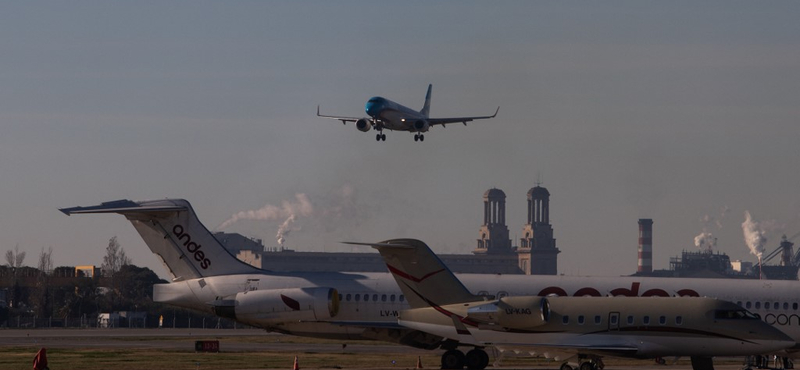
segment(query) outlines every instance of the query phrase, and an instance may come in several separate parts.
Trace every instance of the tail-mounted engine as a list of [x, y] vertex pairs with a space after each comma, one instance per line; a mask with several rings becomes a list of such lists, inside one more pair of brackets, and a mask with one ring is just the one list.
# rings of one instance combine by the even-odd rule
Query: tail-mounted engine
[[498, 330], [503, 330], [503, 328], [526, 329], [546, 324], [550, 317], [550, 311], [549, 304], [546, 298], [542, 297], [504, 297], [497, 301], [468, 308], [467, 318], [479, 323], [484, 324], [482, 327], [488, 329], [496, 328]]
[[332, 288], [297, 288], [291, 289], [258, 290], [243, 292], [211, 302], [216, 315], [232, 319], [255, 326], [269, 325], [285, 322], [308, 321], [319, 321], [333, 318], [338, 314], [339, 306], [338, 292]]
[[365, 132], [369, 131], [372, 127], [371, 120], [367, 118], [362, 118], [358, 120], [355, 123], [356, 128], [360, 131]]

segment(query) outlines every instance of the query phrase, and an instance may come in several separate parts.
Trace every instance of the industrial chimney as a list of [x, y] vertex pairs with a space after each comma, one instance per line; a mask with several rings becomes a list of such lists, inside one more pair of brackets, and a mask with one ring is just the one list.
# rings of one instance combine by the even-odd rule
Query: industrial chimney
[[652, 219], [639, 219], [639, 232], [638, 255], [638, 266], [637, 273], [652, 273], [652, 226], [653, 222]]

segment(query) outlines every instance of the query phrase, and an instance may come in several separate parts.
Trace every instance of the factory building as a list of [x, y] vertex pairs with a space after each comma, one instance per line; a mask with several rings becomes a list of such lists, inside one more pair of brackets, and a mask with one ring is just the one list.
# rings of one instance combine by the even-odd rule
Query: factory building
[[[494, 188], [485, 192], [483, 196], [483, 223], [480, 227], [477, 248], [470, 254], [439, 254], [439, 258], [454, 272], [467, 273], [527, 274], [531, 275], [544, 274], [557, 275], [557, 255], [560, 251], [555, 246], [552, 227], [549, 222], [549, 192], [544, 187], [536, 186], [528, 191], [528, 222], [524, 225], [520, 248], [513, 246], [506, 223], [505, 208], [506, 195], [502, 190]], [[261, 240], [248, 238], [238, 234], [217, 232], [214, 235], [224, 246], [241, 260], [259, 268], [274, 271], [338, 271], [361, 272], [383, 272], [387, 271], [383, 261], [377, 252], [369, 253], [302, 252], [285, 249], [267, 250]]]

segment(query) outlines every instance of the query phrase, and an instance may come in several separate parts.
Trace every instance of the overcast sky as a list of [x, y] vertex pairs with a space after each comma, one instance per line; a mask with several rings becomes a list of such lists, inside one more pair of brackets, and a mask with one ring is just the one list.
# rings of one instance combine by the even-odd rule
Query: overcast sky
[[[669, 258], [695, 248], [694, 238], [705, 230], [718, 238], [717, 250], [737, 259], [753, 261], [741, 231], [747, 210], [764, 230], [769, 251], [777, 247], [782, 234], [800, 233], [800, 38], [800, 2], [480, 2], [458, 1], [393, 3], [306, 1], [268, 2], [0, 2], [0, 253], [19, 245], [33, 267], [42, 248], [53, 247], [54, 265], [101, 264], [108, 239], [116, 235], [133, 262], [167, 274], [122, 215], [65, 216], [56, 209], [124, 198], [138, 200], [172, 197], [189, 199], [204, 224], [213, 230], [238, 213], [271, 205], [296, 211], [284, 244], [297, 251], [370, 251], [338, 243], [408, 237], [422, 239], [439, 253], [469, 253], [476, 247], [485, 191], [496, 186], [507, 193], [507, 222], [516, 245], [526, 218], [526, 193], [540, 179], [551, 194], [551, 219], [560, 254], [558, 272], [570, 275], [620, 275], [636, 271], [638, 218], [654, 218], [654, 268], [668, 268]], [[324, 114], [361, 116], [368, 97], [380, 95], [419, 110], [428, 84], [433, 83], [432, 116], [488, 115], [501, 106], [497, 119], [432, 129], [421, 144], [407, 132], [386, 132], [387, 142], [376, 142], [373, 134], [314, 116], [318, 104]], [[282, 212], [273, 220], [238, 220], [223, 229], [264, 239], [267, 246], [277, 246], [276, 233], [288, 214]]]

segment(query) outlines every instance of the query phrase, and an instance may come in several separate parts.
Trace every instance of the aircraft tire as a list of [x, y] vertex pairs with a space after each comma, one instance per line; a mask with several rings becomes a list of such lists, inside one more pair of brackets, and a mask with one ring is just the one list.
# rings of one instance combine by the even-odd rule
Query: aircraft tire
[[485, 369], [489, 362], [489, 356], [484, 350], [475, 348], [466, 353], [465, 360], [466, 366], [468, 370], [481, 370]]
[[381, 141], [381, 134], [376, 134], [376, 141]]
[[692, 356], [691, 360], [692, 370], [714, 370], [712, 357], [702, 356]]
[[386, 141], [386, 136], [385, 134], [381, 134], [381, 141]]
[[419, 137], [419, 139], [420, 141], [424, 141], [424, 135], [420, 134]]
[[415, 134], [414, 139], [415, 141], [419, 141], [419, 135], [417, 134]]
[[454, 350], [449, 350], [444, 353], [441, 358], [441, 369], [461, 369], [465, 366], [466, 357], [463, 352], [453, 349]]
[[573, 370], [573, 367], [567, 363], [566, 362], [561, 365], [560, 370]]
[[580, 370], [596, 370], [596, 366], [591, 362], [589, 361], [587, 361], [580, 364], [579, 369]]

